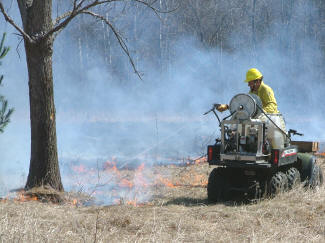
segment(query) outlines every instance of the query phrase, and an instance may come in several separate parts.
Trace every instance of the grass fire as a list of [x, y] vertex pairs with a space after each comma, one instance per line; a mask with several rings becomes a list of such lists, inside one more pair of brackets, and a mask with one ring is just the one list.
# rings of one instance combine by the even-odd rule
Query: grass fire
[[[84, 197], [80, 194], [74, 195], [60, 195], [66, 199], [57, 204], [49, 201], [45, 203], [38, 198], [34, 197], [19, 196], [14, 200], [2, 199], [0, 203], [0, 229], [2, 241], [34, 241], [40, 239], [51, 241], [69, 242], [90, 241], [123, 241], [161, 241], [165, 242], [174, 241], [194, 242], [201, 241], [214, 241], [217, 234], [220, 241], [282, 241], [289, 242], [306, 241], [319, 242], [325, 240], [324, 232], [325, 212], [325, 191], [324, 187], [313, 190], [307, 190], [300, 186], [293, 190], [278, 195], [271, 199], [266, 199], [257, 203], [238, 204], [233, 202], [225, 202], [217, 204], [209, 204], [206, 195], [206, 186], [208, 175], [211, 169], [206, 162], [182, 166], [158, 166], [150, 169], [151, 173], [146, 173], [144, 166], [134, 170], [116, 170], [116, 177], [121, 178], [119, 186], [125, 187], [130, 191], [137, 187], [133, 182], [140, 172], [147, 177], [145, 181], [150, 183], [143, 183], [140, 179], [140, 185], [147, 190], [151, 190], [152, 197], [147, 201], [138, 201], [135, 192], [133, 198], [121, 198], [110, 206], [82, 205], [90, 198]], [[325, 164], [324, 158], [317, 158], [323, 169]], [[45, 192], [40, 193], [35, 191], [34, 195], [44, 196]], [[205, 180], [193, 177], [200, 174]]]

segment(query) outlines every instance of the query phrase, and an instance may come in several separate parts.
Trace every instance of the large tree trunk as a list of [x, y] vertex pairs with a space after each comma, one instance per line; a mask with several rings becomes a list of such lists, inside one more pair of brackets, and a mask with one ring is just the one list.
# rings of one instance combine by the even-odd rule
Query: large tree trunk
[[[52, 64], [53, 45], [53, 36], [32, 43], [25, 38], [25, 47], [29, 78], [30, 115], [31, 129], [31, 155], [29, 173], [26, 185], [26, 189], [44, 185], [48, 185], [57, 190], [63, 190], [58, 161], [57, 151], [56, 124], [53, 85]], [[17, 0], [18, 2], [24, 28], [24, 31], [35, 40], [52, 28], [52, 20], [51, 16], [52, 10], [52, 0]]]

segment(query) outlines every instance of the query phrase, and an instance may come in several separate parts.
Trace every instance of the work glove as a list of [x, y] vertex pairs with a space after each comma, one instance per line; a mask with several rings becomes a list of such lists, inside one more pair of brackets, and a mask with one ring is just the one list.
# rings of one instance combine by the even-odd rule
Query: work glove
[[227, 104], [214, 104], [215, 108], [220, 112], [222, 112], [230, 108], [229, 107]]

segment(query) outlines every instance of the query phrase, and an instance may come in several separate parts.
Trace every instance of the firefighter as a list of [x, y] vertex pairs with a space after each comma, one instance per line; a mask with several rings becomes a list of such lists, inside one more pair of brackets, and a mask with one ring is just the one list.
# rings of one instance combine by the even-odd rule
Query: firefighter
[[[260, 114], [258, 118], [265, 123], [268, 129], [267, 130], [266, 136], [272, 148], [276, 149], [285, 147], [284, 145], [287, 141], [286, 129], [285, 122], [283, 118], [281, 113], [278, 112], [276, 99], [275, 99], [273, 90], [267, 85], [263, 81], [263, 76], [260, 71], [255, 68], [247, 70], [245, 83], [246, 82], [250, 88], [250, 94], [258, 95], [261, 100], [262, 104], [262, 108], [264, 112], [268, 115]], [[218, 111], [222, 112], [230, 108], [227, 104], [217, 104], [215, 106]], [[271, 123], [270, 118], [272, 121]]]
[[[250, 88], [250, 93], [258, 95], [262, 102], [263, 109], [266, 113], [273, 114], [279, 113], [278, 109], [277, 108], [277, 104], [276, 99], [275, 99], [273, 90], [267, 85], [263, 82], [263, 76], [260, 71], [255, 68], [253, 68], [248, 70], [246, 74], [246, 78], [245, 82], [247, 83]], [[230, 107], [226, 104], [221, 104], [216, 107], [216, 109], [220, 112], [222, 112], [228, 109]]]
[[246, 78], [245, 82], [247, 83], [250, 88], [250, 93], [257, 95], [258, 95], [262, 102], [263, 109], [266, 113], [273, 114], [279, 113], [278, 109], [277, 108], [277, 104], [276, 99], [275, 99], [273, 90], [267, 85], [263, 82], [263, 76], [260, 72], [260, 71], [255, 68], [253, 68], [248, 70], [246, 74]]

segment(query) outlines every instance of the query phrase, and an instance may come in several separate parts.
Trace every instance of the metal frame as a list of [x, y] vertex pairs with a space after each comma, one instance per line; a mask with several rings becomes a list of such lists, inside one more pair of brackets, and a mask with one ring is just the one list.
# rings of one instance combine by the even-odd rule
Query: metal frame
[[[225, 121], [225, 120], [221, 122], [221, 141], [220, 160], [223, 161], [229, 160], [244, 161], [254, 161], [257, 163], [263, 163], [268, 160], [269, 155], [264, 155], [263, 152], [263, 142], [265, 134], [263, 129], [265, 125], [263, 122], [256, 120], [235, 120]], [[242, 127], [242, 135], [244, 135], [246, 126], [254, 125], [254, 126], [258, 125], [258, 130], [257, 153], [253, 155], [249, 154], [246, 155], [241, 152], [239, 152], [239, 143], [237, 142], [237, 149], [236, 147], [237, 152], [225, 153], [225, 125], [236, 125], [238, 131], [238, 128], [240, 124]], [[238, 139], [239, 132], [237, 132], [236, 135], [236, 142]]]

